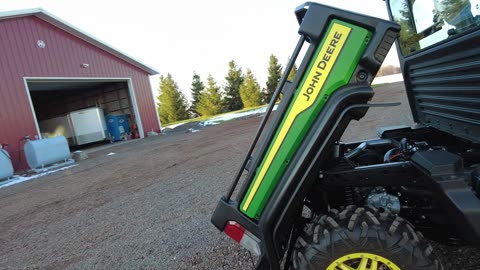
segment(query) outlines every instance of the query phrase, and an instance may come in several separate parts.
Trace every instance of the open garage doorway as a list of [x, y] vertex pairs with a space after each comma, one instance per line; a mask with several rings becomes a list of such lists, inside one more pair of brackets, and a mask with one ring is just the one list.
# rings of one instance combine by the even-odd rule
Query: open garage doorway
[[70, 146], [76, 148], [80, 146], [96, 143], [121, 141], [139, 138], [143, 138], [143, 130], [132, 84], [130, 79], [62, 78], [25, 78], [26, 89], [30, 99], [38, 133], [42, 139], [59, 136], [66, 136]]

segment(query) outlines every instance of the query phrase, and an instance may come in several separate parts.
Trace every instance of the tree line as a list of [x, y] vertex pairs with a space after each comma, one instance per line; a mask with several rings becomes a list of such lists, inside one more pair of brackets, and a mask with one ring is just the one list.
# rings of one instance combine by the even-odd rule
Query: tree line
[[[244, 72], [233, 59], [228, 64], [228, 71], [225, 77], [225, 85], [221, 88], [210, 74], [205, 83], [197, 73], [193, 72], [191, 87], [190, 89], [192, 98], [190, 105], [169, 72], [166, 76], [160, 76], [160, 93], [158, 97], [159, 103], [158, 113], [163, 124], [179, 121], [194, 117], [203, 116], [210, 116], [222, 113], [258, 106], [268, 103], [272, 97], [283, 73], [283, 68], [276, 56], [272, 54], [269, 59], [268, 70], [268, 75], [265, 87], [261, 87], [256, 78], [249, 68]], [[376, 76], [381, 76], [398, 73], [400, 72], [400, 68], [392, 65], [382, 66]], [[296, 65], [294, 65], [288, 76], [288, 80], [292, 81], [297, 71]]]
[[[192, 98], [190, 106], [184, 95], [169, 72], [166, 76], [160, 76], [160, 93], [158, 97], [159, 105], [158, 112], [162, 123], [165, 124], [199, 116], [209, 116], [218, 114], [257, 106], [265, 104], [269, 102], [279, 82], [283, 72], [283, 68], [276, 56], [272, 54], [269, 59], [268, 70], [268, 77], [264, 88], [261, 87], [251, 70], [247, 68], [245, 73], [233, 59], [228, 64], [228, 71], [225, 77], [225, 85], [221, 88], [210, 74], [205, 83], [200, 76], [194, 71], [190, 90]], [[288, 80], [292, 80], [298, 68], [294, 65], [288, 76]]]

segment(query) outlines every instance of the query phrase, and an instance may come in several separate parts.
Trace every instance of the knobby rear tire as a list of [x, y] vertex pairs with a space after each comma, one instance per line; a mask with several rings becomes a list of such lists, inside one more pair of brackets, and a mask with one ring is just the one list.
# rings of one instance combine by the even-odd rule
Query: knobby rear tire
[[439, 261], [434, 256], [432, 247], [423, 238], [422, 234], [414, 231], [413, 226], [406, 220], [387, 211], [381, 212], [372, 207], [365, 207], [348, 206], [341, 211], [333, 210], [328, 214], [320, 216], [306, 226], [304, 234], [297, 239], [292, 258], [294, 269], [310, 269], [323, 270], [340, 258], [347, 255], [357, 253], [368, 253], [382, 256], [397, 265], [401, 270], [419, 269], [432, 270], [443, 269]]

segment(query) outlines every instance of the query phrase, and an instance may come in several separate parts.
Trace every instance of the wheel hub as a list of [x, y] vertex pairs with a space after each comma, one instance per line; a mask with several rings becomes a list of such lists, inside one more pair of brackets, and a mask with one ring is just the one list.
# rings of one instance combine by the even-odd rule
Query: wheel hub
[[339, 258], [332, 263], [328, 266], [327, 270], [381, 270], [401, 270], [396, 264], [389, 260], [381, 256], [375, 254], [367, 253], [352, 253]]

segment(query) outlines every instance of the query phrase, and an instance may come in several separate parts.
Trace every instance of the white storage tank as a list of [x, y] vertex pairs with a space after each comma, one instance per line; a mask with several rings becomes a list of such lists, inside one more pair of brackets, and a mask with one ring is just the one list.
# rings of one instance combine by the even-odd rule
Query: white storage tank
[[57, 137], [32, 141], [28, 141], [24, 146], [25, 157], [30, 168], [35, 169], [50, 165], [59, 162], [64, 161], [70, 158], [70, 153], [68, 143], [65, 137], [61, 136]]
[[11, 159], [7, 151], [3, 149], [0, 149], [0, 180], [8, 178], [13, 176], [14, 170], [12, 164]]

